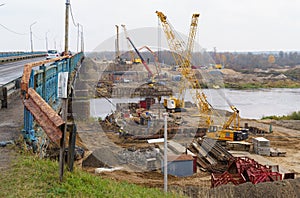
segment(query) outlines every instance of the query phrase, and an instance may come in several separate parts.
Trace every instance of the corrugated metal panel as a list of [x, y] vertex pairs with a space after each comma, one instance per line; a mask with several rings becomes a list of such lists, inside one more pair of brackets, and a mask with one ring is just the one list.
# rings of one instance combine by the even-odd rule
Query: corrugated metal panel
[[65, 122], [62, 119], [48, 104], [36, 93], [34, 89], [30, 88], [29, 87], [28, 92], [29, 98], [24, 100], [23, 102], [25, 107], [30, 111], [37, 122], [43, 129], [49, 138], [54, 142], [56, 142], [61, 139], [62, 135], [62, 133], [59, 127]]

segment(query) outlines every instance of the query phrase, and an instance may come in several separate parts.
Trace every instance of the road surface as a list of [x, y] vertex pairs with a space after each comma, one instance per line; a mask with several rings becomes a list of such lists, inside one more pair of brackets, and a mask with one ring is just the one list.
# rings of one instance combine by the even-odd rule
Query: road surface
[[41, 57], [37, 58], [29, 59], [19, 61], [0, 64], [0, 86], [4, 85], [16, 79], [21, 77], [23, 73], [23, 69], [25, 64], [38, 61], [45, 60], [45, 57]]

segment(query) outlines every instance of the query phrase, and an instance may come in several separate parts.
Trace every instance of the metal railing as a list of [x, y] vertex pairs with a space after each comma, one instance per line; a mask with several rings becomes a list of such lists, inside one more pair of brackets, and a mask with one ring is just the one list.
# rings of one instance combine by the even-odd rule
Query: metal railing
[[23, 56], [34, 55], [38, 55], [45, 54], [47, 53], [43, 51], [31, 52], [23, 52], [19, 51], [21, 52], [0, 52], [0, 58], [3, 58], [15, 56]]
[[[52, 107], [52, 109], [57, 110], [60, 108], [60, 100], [58, 100], [58, 93], [57, 89], [58, 85], [58, 74], [61, 72], [68, 72], [70, 77], [75, 72], [77, 67], [81, 62], [83, 58], [83, 54], [82, 52], [72, 56], [68, 56], [60, 58], [56, 58], [51, 60], [47, 60], [29, 64], [25, 65], [29, 68], [25, 68], [24, 71], [21, 84], [22, 94], [26, 97], [25, 95], [27, 94], [28, 88], [34, 89], [46, 103]], [[35, 132], [33, 128], [34, 123], [33, 120], [33, 116], [29, 110], [24, 107], [24, 128], [22, 131], [25, 140], [34, 144], [36, 144], [37, 139]], [[26, 80], [27, 77], [30, 80]]]

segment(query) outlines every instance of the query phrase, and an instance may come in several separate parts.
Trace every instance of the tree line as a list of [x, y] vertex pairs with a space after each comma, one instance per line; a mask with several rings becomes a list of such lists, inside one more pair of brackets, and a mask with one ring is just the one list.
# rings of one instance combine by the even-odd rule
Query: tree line
[[[235, 52], [198, 52], [192, 53], [192, 65], [199, 66], [204, 66], [208, 67], [215, 64], [219, 64], [223, 65], [223, 67], [236, 70], [237, 71], [252, 71], [255, 69], [264, 69], [288, 67], [292, 68], [300, 64], [300, 52], [288, 52], [280, 51], [278, 52], [249, 52], [245, 53]], [[160, 51], [155, 53], [158, 58], [159, 62], [169, 65], [178, 65], [173, 58], [174, 54], [169, 51]], [[109, 60], [115, 60], [115, 52], [94, 52], [90, 54], [100, 60], [106, 59]], [[142, 57], [149, 62], [155, 62], [155, 57], [149, 52], [141, 52]], [[121, 58], [125, 60], [130, 60], [131, 58], [130, 53], [126, 52], [121, 53]], [[138, 57], [135, 53], [135, 57], [138, 58]]]

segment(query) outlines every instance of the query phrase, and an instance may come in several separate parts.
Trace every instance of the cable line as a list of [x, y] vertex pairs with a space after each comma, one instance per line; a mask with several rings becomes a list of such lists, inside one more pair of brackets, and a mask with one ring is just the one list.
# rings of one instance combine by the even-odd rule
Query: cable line
[[73, 24], [76, 28], [77, 26], [77, 24], [74, 19], [72, 8], [71, 4], [70, 3], [70, 11], [72, 19]]
[[0, 26], [1, 26], [5, 29], [12, 33], [19, 35], [26, 35], [28, 34], [20, 33], [19, 33], [10, 29], [2, 24], [0, 24]]

